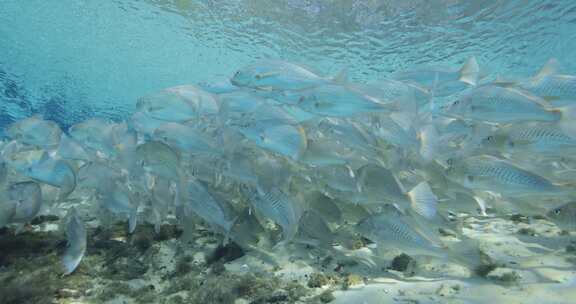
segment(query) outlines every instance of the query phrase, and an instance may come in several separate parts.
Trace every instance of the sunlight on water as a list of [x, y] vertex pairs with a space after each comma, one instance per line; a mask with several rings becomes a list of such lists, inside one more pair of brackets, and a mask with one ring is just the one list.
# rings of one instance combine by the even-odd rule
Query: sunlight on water
[[576, 1], [403, 0], [106, 0], [0, 0], [0, 303], [159, 303], [166, 304], [365, 303], [573, 303], [576, 296], [576, 194]]
[[72, 0], [52, 1], [31, 0], [27, 1], [5, 0], [0, 7], [0, 38], [2, 49], [0, 64], [5, 85], [13, 82], [19, 94], [26, 95], [27, 106], [8, 107], [9, 112], [18, 118], [40, 110], [50, 99], [59, 98], [74, 115], [85, 115], [80, 108], [114, 117], [122, 116], [132, 109], [136, 98], [150, 92], [172, 85], [205, 81], [220, 76], [227, 76], [238, 67], [260, 58], [279, 58], [307, 64], [322, 71], [334, 72], [346, 66], [354, 80], [383, 79], [388, 73], [424, 64], [461, 64], [469, 55], [476, 55], [483, 66], [494, 73], [526, 75], [532, 73], [550, 57], [557, 57], [568, 71], [576, 69], [573, 50], [576, 46], [576, 4], [569, 1], [418, 1], [275, 1], [273, 6], [264, 1], [137, 1], [121, 0], [100, 2]]

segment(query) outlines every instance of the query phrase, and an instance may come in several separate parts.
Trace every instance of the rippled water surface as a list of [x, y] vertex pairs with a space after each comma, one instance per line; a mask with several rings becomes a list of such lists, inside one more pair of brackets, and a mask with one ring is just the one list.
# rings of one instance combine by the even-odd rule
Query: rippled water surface
[[259, 58], [281, 58], [310, 65], [322, 71], [336, 71], [346, 66], [352, 78], [359, 81], [385, 77], [387, 73], [419, 65], [456, 64], [475, 54], [482, 66], [493, 73], [530, 75], [550, 57], [558, 57], [568, 72], [576, 68], [576, 1], [468, 1], [446, 0], [423, 1], [281, 0], [277, 1], [249, 0], [217, 1], [155, 0], [139, 1], [125, 0], [103, 1], [64, 0], [56, 1], [32, 0], [3, 0], [0, 6], [0, 67], [2, 86], [0, 123], [37, 112], [44, 112], [47, 107], [62, 109], [52, 114], [64, 127], [88, 115], [101, 115], [118, 118], [132, 110], [137, 97], [171, 85], [204, 81], [228, 75], [240, 66]]

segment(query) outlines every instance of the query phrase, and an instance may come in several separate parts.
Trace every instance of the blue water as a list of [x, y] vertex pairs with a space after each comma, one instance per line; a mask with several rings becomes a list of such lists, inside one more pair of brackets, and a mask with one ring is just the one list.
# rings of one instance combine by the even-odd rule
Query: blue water
[[138, 97], [169, 86], [207, 81], [224, 77], [243, 65], [260, 58], [279, 58], [306, 64], [330, 74], [346, 66], [352, 79], [359, 81], [382, 78], [392, 72], [422, 65], [459, 64], [471, 55], [476, 55], [485, 72], [524, 76], [532, 74], [550, 57], [558, 57], [566, 71], [576, 72], [576, 1], [515, 1], [401, 0], [379, 1], [280, 0], [276, 1], [252, 0], [217, 1], [155, 0], [138, 1], [132, 0], [89, 1], [84, 0], [1, 0], [0, 8], [0, 126], [38, 112], [58, 122], [65, 128], [89, 116], [102, 116], [117, 119], [127, 115], [133, 108]]

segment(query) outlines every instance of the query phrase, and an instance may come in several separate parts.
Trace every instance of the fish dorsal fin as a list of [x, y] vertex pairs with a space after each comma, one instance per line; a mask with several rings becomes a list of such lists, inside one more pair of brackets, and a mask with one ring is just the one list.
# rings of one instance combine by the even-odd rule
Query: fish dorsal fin
[[348, 82], [348, 67], [344, 67], [333, 76], [331, 77], [332, 81], [338, 84], [344, 84]]
[[475, 56], [471, 56], [471, 57], [467, 59], [460, 70], [460, 75], [459, 80], [463, 82], [467, 83], [471, 85], [476, 85], [478, 82], [479, 75], [480, 73], [480, 69], [477, 61]]
[[50, 155], [49, 152], [45, 151], [44, 151], [41, 156], [37, 163], [39, 163], [37, 164], [43, 163], [49, 160], [50, 159]]
[[549, 75], [556, 74], [558, 73], [560, 69], [560, 65], [559, 61], [555, 58], [550, 58], [538, 72], [534, 77], [536, 79], [540, 79]]

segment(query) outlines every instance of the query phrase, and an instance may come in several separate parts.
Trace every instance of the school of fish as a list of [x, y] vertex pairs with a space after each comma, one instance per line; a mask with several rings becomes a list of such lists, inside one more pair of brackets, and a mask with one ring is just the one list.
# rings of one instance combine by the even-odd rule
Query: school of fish
[[361, 236], [384, 248], [395, 248], [410, 255], [427, 255], [459, 260], [457, 253], [440, 241], [438, 228], [452, 229], [459, 236], [459, 228], [449, 219], [456, 214], [480, 216], [516, 213], [545, 215], [565, 229], [576, 230], [576, 76], [563, 74], [557, 61], [551, 58], [532, 78], [510, 80], [490, 76], [483, 72], [473, 56], [458, 69], [431, 67], [395, 73], [370, 83], [352, 83], [343, 72], [328, 78], [305, 66], [283, 61], [260, 61], [244, 67], [230, 77], [209, 83], [175, 86], [139, 98], [135, 112], [122, 122], [93, 117], [64, 131], [54, 122], [37, 115], [12, 123], [5, 131], [6, 136], [0, 143], [0, 226], [22, 227], [40, 213], [62, 208], [68, 211], [62, 223], [69, 244], [62, 259], [64, 275], [72, 273], [80, 263], [90, 240], [82, 214], [95, 214], [102, 225], [126, 220], [130, 234], [142, 223], [151, 223], [158, 231], [163, 223], [178, 223], [186, 233], [202, 226], [221, 236], [223, 244], [231, 240], [243, 246], [279, 246], [291, 243], [303, 243], [329, 249], [337, 245], [347, 246], [348, 232]]

